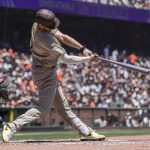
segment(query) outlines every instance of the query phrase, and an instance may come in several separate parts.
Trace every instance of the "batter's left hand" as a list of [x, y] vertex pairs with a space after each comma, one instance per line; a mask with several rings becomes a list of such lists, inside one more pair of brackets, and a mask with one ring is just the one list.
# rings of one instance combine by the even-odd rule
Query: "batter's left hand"
[[86, 48], [85, 48], [83, 52], [83, 55], [86, 56], [91, 56], [93, 54], [92, 51]]

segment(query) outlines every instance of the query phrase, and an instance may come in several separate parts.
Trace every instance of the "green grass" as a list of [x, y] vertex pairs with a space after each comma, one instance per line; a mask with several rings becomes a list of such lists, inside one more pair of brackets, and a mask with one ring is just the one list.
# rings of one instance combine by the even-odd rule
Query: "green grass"
[[[57, 139], [75, 139], [79, 138], [78, 133], [79, 132], [73, 131], [48, 131], [46, 132], [19, 132], [13, 136], [12, 140], [40, 140]], [[106, 137], [123, 136], [127, 136], [144, 135], [150, 135], [150, 129], [108, 129], [104, 130], [98, 130], [97, 132], [106, 136]], [[1, 134], [0, 137], [1, 139]]]

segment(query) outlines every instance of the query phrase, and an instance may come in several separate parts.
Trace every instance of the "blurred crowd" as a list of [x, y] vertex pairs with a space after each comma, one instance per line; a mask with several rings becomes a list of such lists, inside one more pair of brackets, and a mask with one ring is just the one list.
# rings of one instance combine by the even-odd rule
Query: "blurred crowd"
[[79, 1], [90, 2], [97, 3], [106, 4], [113, 5], [122, 6], [133, 7], [139, 9], [150, 9], [150, 1], [148, 0], [77, 0]]
[[[9, 97], [10, 101], [5, 105], [8, 106], [16, 106], [20, 104], [25, 105], [31, 104], [31, 102], [32, 100], [37, 98], [36, 93], [36, 89], [33, 83], [32, 78], [32, 72], [31, 74], [32, 65], [31, 63], [32, 59], [31, 55], [29, 55], [22, 53], [20, 55], [12, 49], [4, 49], [0, 50], [0, 78], [2, 81], [5, 77], [10, 76], [11, 78], [11, 83], [9, 87]], [[2, 106], [5, 104], [1, 103], [0, 104]]]
[[[68, 101], [72, 106], [79, 107], [88, 107], [86, 106], [102, 108], [115, 107], [132, 108], [149, 107], [150, 105], [150, 76], [139, 73], [122, 68], [112, 64], [100, 62], [99, 63], [95, 62], [84, 63], [77, 65], [67, 65], [69, 66], [64, 65], [59, 69], [60, 79], [59, 79], [62, 85], [64, 92]], [[118, 50], [114, 49], [110, 55], [110, 50], [109, 45], [103, 49], [103, 56], [109, 59], [116, 60], [123, 62], [145, 67], [150, 68], [150, 58], [146, 58], [138, 57], [133, 53], [126, 57], [126, 51], [124, 50], [119, 54]]]
[[117, 114], [109, 112], [106, 116], [100, 115], [100, 117], [95, 119], [94, 122], [94, 126], [99, 128], [108, 127], [124, 127], [131, 128], [135, 127], [133, 128], [146, 127], [150, 127], [150, 111], [148, 110], [144, 110], [138, 109], [140, 110], [133, 111], [129, 111], [127, 112], [123, 115], [120, 114], [119, 117]]
[[[57, 77], [62, 87], [62, 91], [63, 91], [70, 106], [75, 107], [105, 108], [135, 108], [150, 107], [150, 75], [144, 75], [144, 74], [125, 69], [116, 65], [102, 62], [98, 63], [94, 61], [75, 65], [68, 65], [62, 64], [58, 61], [58, 66]], [[32, 71], [32, 59], [31, 55], [23, 53], [19, 54], [12, 49], [1, 49], [0, 52], [1, 59], [0, 60], [0, 82], [6, 77], [10, 75], [12, 80], [9, 89], [9, 95], [10, 101], [6, 103], [0, 102], [0, 106], [3, 107], [12, 106], [10, 107], [25, 106], [29, 107], [32, 103], [32, 101], [37, 99], [37, 92], [36, 87], [33, 83], [31, 69]], [[143, 126], [150, 127], [150, 113], [145, 111], [146, 112], [141, 112], [142, 110], [133, 113], [129, 112], [123, 118], [118, 120], [118, 116], [110, 113], [106, 116], [100, 116], [100, 118], [96, 118], [94, 121], [95, 126], [101, 127], [110, 126], [139, 127]], [[134, 52], [127, 56], [126, 50], [118, 51], [118, 49], [110, 50], [110, 45], [107, 45], [103, 50], [102, 56], [108, 59], [116, 60], [127, 63], [148, 68], [150, 68], [150, 58], [142, 57], [138, 57]], [[0, 120], [1, 123], [1, 117]]]
[[[60, 83], [65, 94], [66, 98], [71, 106], [76, 107], [90, 107], [105, 108], [112, 107], [133, 108], [150, 107], [150, 75], [145, 75], [141, 73], [128, 70], [118, 66], [104, 62], [98, 62], [100, 63], [94, 61], [82, 63], [78, 65], [67, 65], [58, 63], [58, 67], [57, 76]], [[23, 105], [30, 105], [33, 99], [37, 99], [37, 94], [35, 85], [33, 84], [31, 71], [32, 67], [32, 59], [31, 55], [23, 53], [19, 54], [12, 49], [2, 49], [0, 52], [2, 53], [0, 61], [0, 78], [4, 78], [6, 76], [11, 76], [12, 80], [11, 84], [9, 88], [10, 93], [9, 98], [12, 100], [6, 105], [17, 106], [18, 104]], [[116, 49], [110, 52], [110, 45], [107, 45], [103, 50], [103, 57], [110, 59], [145, 67], [150, 69], [150, 58], [146, 58], [138, 57], [134, 52], [127, 56], [125, 49], [121, 53]]]

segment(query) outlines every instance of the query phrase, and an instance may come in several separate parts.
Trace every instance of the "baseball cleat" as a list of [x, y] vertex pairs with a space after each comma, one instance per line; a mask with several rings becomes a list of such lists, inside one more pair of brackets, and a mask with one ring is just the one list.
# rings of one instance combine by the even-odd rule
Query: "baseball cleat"
[[4, 124], [3, 126], [2, 133], [2, 139], [4, 143], [7, 143], [10, 139], [12, 137], [13, 133], [9, 125], [8, 124]]
[[94, 131], [90, 132], [91, 133], [87, 136], [84, 136], [80, 134], [80, 140], [83, 141], [101, 141], [105, 140], [105, 136], [103, 135], [101, 135], [97, 133]]

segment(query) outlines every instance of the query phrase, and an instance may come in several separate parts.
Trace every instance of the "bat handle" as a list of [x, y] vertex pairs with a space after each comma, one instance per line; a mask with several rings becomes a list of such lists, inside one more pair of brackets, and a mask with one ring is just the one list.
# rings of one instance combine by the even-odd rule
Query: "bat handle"
[[94, 55], [95, 60], [98, 61], [99, 61], [99, 57], [100, 58], [98, 54], [97, 53], [93, 53]]

